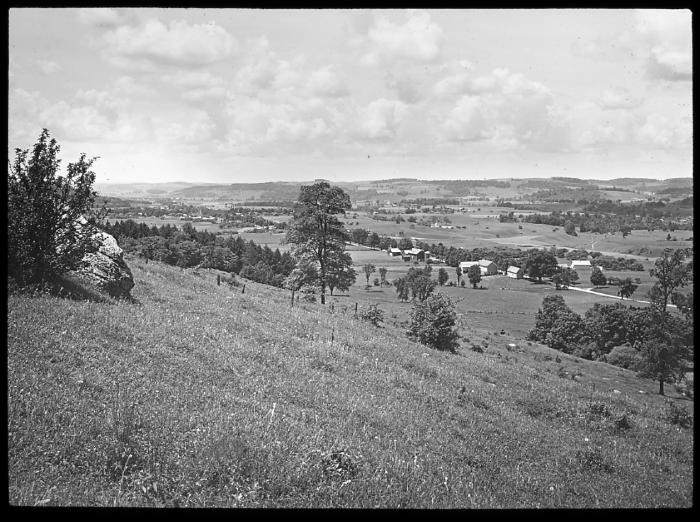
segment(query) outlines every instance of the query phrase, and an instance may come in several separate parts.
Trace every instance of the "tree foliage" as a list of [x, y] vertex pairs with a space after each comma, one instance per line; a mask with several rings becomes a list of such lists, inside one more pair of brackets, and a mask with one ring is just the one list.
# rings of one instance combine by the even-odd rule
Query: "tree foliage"
[[411, 312], [410, 324], [407, 333], [408, 337], [438, 350], [456, 352], [459, 336], [455, 327], [457, 316], [452, 302], [449, 297], [439, 293], [430, 296], [424, 301], [419, 301], [415, 303]]
[[441, 267], [438, 271], [438, 283], [441, 287], [442, 286], [449, 280], [449, 277], [446, 269]]
[[473, 288], [476, 288], [476, 286], [481, 280], [481, 269], [479, 265], [471, 265], [467, 270], [467, 277], [469, 281]]
[[90, 169], [97, 158], [89, 159], [82, 153], [77, 162], [68, 164], [65, 176], [59, 174], [60, 162], [59, 155], [60, 147], [46, 128], [42, 132], [32, 151], [16, 149], [14, 162], [8, 161], [8, 197], [7, 250], [8, 274], [21, 286], [33, 286], [50, 282], [57, 276], [79, 267], [85, 254], [96, 251], [98, 247], [91, 239], [94, 232], [94, 227], [107, 212], [93, 209], [96, 194], [93, 188], [95, 173]]
[[544, 343], [553, 348], [570, 353], [575, 345], [585, 339], [586, 330], [584, 320], [569, 308], [561, 295], [546, 295], [543, 300], [542, 305], [535, 316], [535, 326], [528, 334], [528, 339]]
[[596, 266], [594, 266], [591, 273], [590, 280], [595, 287], [605, 285], [607, 281], [606, 277], [603, 273], [601, 269]]
[[366, 278], [367, 286], [369, 286], [369, 277], [370, 279], [372, 273], [376, 272], [376, 266], [370, 263], [368, 263], [363, 266], [363, 270], [365, 274]]
[[332, 186], [328, 182], [322, 181], [309, 186], [302, 186], [294, 211], [294, 215], [287, 233], [287, 242], [294, 244], [294, 254], [297, 259], [304, 257], [311, 259], [318, 265], [318, 277], [321, 294], [321, 303], [325, 305], [325, 291], [328, 286], [328, 280], [329, 268], [334, 260], [344, 252], [345, 244], [349, 237], [337, 215], [343, 213], [351, 208], [350, 198], [341, 188]]
[[546, 251], [537, 251], [531, 253], [528, 257], [525, 263], [525, 272], [527, 272], [530, 278], [537, 278], [540, 282], [543, 277], [549, 277], [553, 275], [557, 268], [557, 260], [553, 253]]

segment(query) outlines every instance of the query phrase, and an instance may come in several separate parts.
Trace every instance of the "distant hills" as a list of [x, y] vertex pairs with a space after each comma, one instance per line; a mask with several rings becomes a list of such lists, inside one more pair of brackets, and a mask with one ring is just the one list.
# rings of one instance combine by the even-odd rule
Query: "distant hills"
[[[400, 178], [351, 182], [330, 182], [346, 190], [353, 201], [366, 200], [399, 201], [405, 199], [483, 196], [510, 198], [543, 190], [572, 189], [600, 190], [603, 198], [609, 197], [604, 192], [617, 188], [633, 192], [639, 192], [640, 196], [648, 194], [674, 196], [691, 195], [693, 190], [693, 177], [660, 180], [645, 178], [616, 178], [608, 180], [591, 180], [568, 177], [547, 178], [513, 178], [470, 180], [424, 180], [409, 178]], [[314, 183], [310, 181], [288, 182], [230, 183], [232, 184], [177, 182], [155, 183], [96, 183], [95, 187], [100, 195], [118, 197], [199, 199], [237, 201], [292, 201], [296, 199], [301, 186]]]

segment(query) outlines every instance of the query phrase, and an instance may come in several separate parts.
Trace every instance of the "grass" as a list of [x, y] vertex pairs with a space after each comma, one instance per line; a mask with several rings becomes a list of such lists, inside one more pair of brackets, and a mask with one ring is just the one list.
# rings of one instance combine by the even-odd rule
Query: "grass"
[[[353, 311], [307, 303], [290, 309], [288, 292], [246, 281], [246, 292], [216, 283], [216, 272], [193, 272], [128, 257], [136, 282], [132, 304], [110, 300], [100, 303], [44, 297], [8, 297], [8, 493], [12, 505], [259, 507], [511, 508], [526, 507], [691, 507], [693, 486], [693, 432], [686, 414], [670, 412], [669, 402], [692, 409], [692, 401], [653, 395], [657, 385], [618, 368], [583, 360], [514, 338], [467, 329], [458, 355], [436, 352], [407, 340], [400, 327], [373, 328], [353, 318]], [[485, 347], [482, 354], [468, 349], [474, 343]]]

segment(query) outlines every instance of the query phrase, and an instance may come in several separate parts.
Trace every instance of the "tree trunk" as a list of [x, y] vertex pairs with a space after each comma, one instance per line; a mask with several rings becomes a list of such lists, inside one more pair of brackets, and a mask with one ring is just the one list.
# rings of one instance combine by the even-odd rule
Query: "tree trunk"
[[324, 305], [325, 305], [325, 289], [322, 289], [321, 296], [321, 304]]
[[664, 383], [663, 379], [659, 379], [659, 395], [665, 395], [664, 392]]

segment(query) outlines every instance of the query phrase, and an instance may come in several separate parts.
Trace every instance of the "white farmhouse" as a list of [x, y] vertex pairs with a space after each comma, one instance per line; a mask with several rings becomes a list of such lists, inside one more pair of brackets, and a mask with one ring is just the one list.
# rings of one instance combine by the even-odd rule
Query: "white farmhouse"
[[524, 272], [523, 268], [516, 266], [509, 266], [506, 273], [509, 278], [522, 279], [524, 274]]

